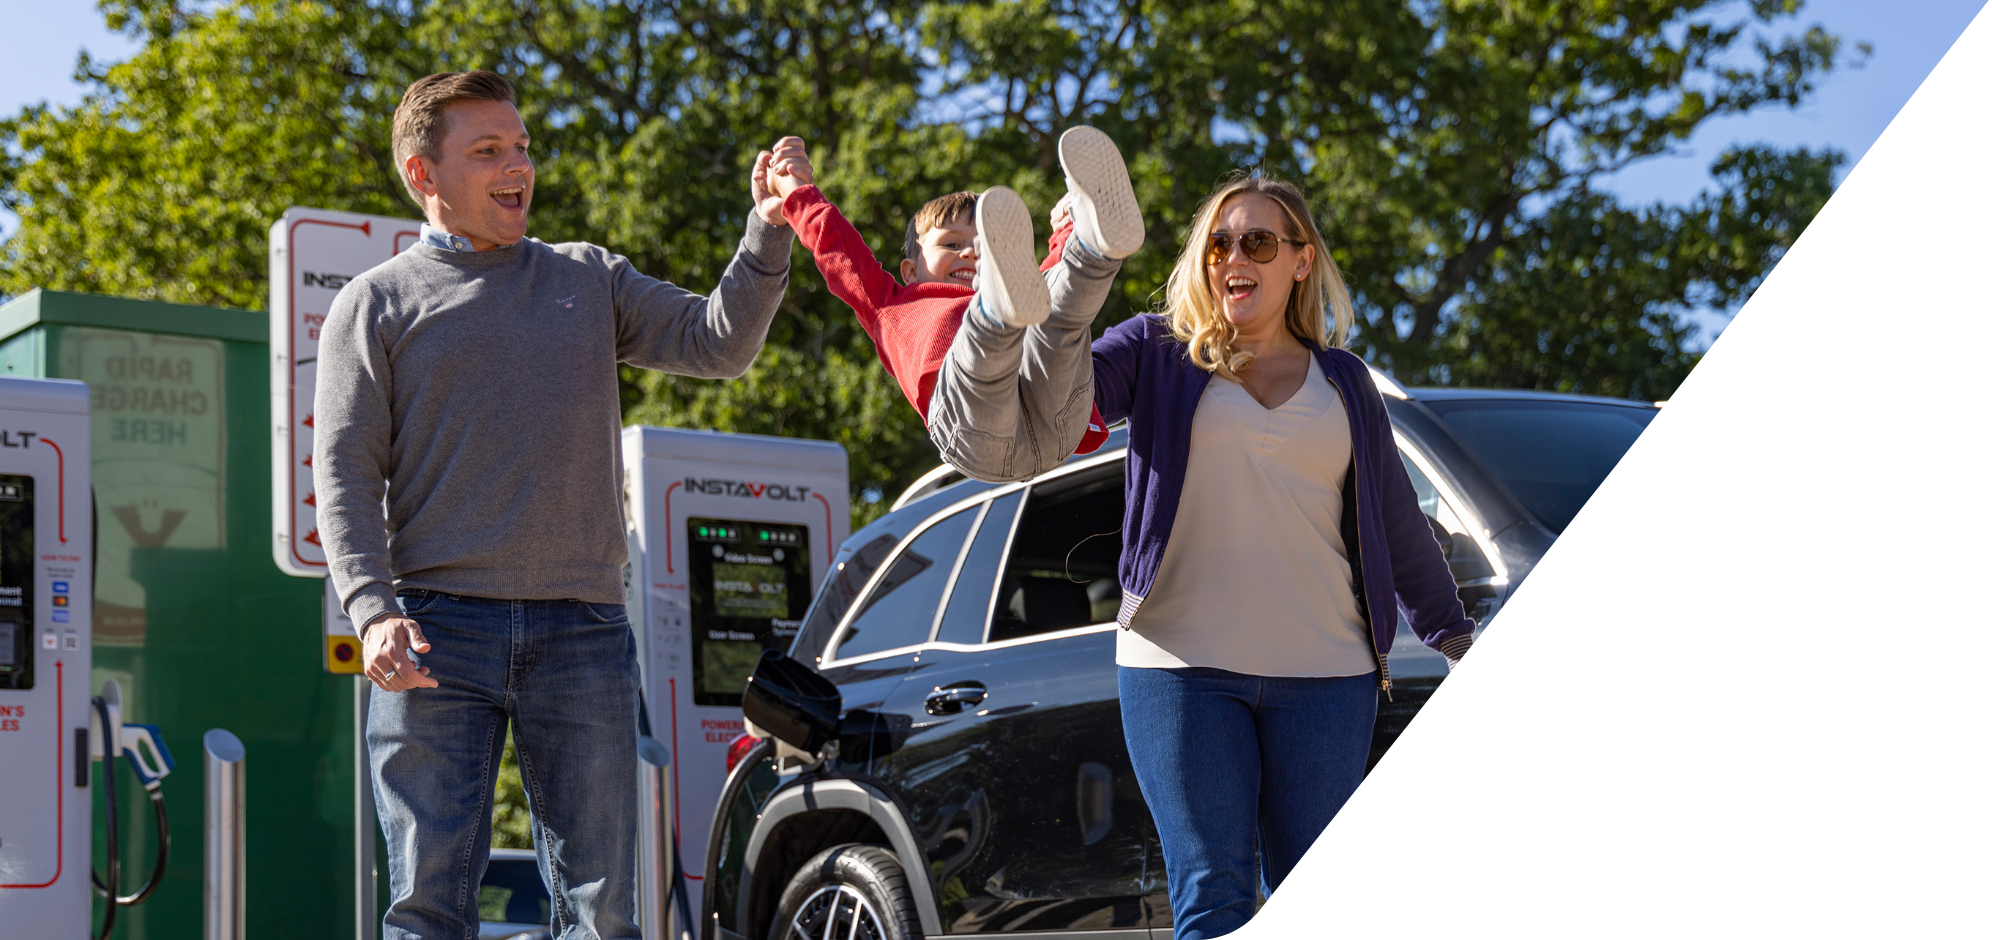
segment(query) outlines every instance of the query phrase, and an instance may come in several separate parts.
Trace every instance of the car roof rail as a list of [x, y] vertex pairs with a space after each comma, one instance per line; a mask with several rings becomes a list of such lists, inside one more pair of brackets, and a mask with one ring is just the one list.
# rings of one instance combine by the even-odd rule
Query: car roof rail
[[1413, 397], [1408, 390], [1388, 374], [1372, 365], [1368, 367], [1373, 381], [1379, 392], [1384, 395], [1404, 400], [1412, 400]]
[[917, 479], [902, 492], [889, 508], [889, 512], [898, 510], [909, 504], [946, 486], [965, 478], [967, 476], [950, 464], [943, 462]]

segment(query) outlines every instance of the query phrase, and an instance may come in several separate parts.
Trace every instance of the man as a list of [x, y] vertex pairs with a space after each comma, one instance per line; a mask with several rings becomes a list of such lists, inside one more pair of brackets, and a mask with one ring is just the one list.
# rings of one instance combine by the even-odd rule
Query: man
[[716, 291], [704, 297], [633, 271], [626, 259], [588, 243], [550, 245], [524, 237], [535, 183], [529, 141], [509, 84], [488, 70], [431, 75], [410, 85], [394, 117], [393, 148], [405, 185], [427, 216], [418, 245], [350, 282], [331, 308], [321, 341], [314, 455], [320, 526], [339, 598], [364, 635], [363, 664], [374, 685], [367, 730], [375, 791], [389, 856], [392, 904], [385, 916], [384, 938], [475, 937], [496, 776], [509, 723], [533, 813], [535, 840], [552, 899], [552, 931], [562, 939], [633, 938], [637, 668], [620, 573], [626, 561], [621, 506], [617, 361], [699, 377], [739, 377], [757, 356], [786, 285], [791, 240], [768, 174], [809, 168], [800, 139], [786, 138], [754, 162], [747, 230]]

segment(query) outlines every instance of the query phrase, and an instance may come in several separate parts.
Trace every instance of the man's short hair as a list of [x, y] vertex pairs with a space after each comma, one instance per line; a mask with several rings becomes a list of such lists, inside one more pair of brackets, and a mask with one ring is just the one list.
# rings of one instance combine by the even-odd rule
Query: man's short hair
[[392, 149], [397, 173], [405, 188], [418, 207], [422, 206], [423, 195], [408, 181], [405, 167], [409, 156], [420, 155], [434, 160], [445, 132], [444, 115], [446, 107], [456, 102], [484, 100], [516, 104], [516, 92], [506, 80], [494, 72], [480, 69], [463, 72], [450, 72], [431, 74], [412, 83], [395, 111], [392, 134]]
[[973, 213], [978, 197], [978, 193], [964, 191], [947, 194], [928, 201], [916, 213], [906, 229], [904, 249], [904, 257], [908, 260], [918, 260], [920, 251], [919, 238], [924, 233]]

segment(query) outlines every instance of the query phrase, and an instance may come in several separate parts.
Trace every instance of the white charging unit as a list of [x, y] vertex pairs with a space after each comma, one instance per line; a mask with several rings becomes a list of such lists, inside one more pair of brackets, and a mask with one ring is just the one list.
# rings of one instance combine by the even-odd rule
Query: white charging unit
[[680, 429], [632, 427], [623, 430], [622, 445], [630, 536], [630, 615], [638, 630], [644, 692], [652, 733], [671, 751], [671, 824], [679, 844], [692, 912], [699, 911], [707, 835], [725, 779], [727, 746], [745, 730], [740, 704], [744, 684], [764, 649], [787, 649], [801, 626], [803, 615], [849, 525], [848, 456], [840, 445], [828, 442]]
[[92, 507], [90, 397], [86, 385], [76, 381], [0, 377], [0, 935], [81, 940], [91, 935], [91, 779], [90, 768]]

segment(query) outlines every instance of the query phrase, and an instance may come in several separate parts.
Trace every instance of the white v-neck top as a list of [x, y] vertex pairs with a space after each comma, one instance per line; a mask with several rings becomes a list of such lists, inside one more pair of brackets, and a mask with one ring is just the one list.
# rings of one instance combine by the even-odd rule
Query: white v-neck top
[[1363, 675], [1377, 669], [1371, 638], [1356, 604], [1352, 573], [1340, 527], [1343, 504], [1342, 484], [1351, 464], [1352, 442], [1346, 408], [1312, 356], [1302, 388], [1278, 408], [1265, 409], [1238, 383], [1213, 375], [1194, 415], [1187, 472], [1178, 512], [1154, 586], [1118, 641], [1116, 660], [1122, 666], [1157, 668], [1203, 666], [1256, 675], [1317, 677]]

